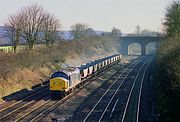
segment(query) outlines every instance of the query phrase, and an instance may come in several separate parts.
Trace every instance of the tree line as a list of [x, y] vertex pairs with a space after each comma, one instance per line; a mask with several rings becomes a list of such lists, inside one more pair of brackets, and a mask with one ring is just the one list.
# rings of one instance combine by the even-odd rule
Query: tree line
[[[33, 4], [33, 5], [22, 8], [16, 13], [12, 15], [10, 15], [5, 23], [6, 31], [6, 37], [7, 37], [11, 40], [14, 52], [16, 52], [19, 44], [21, 40], [25, 41], [29, 48], [29, 49], [33, 49], [34, 45], [39, 42], [40, 43], [45, 43], [47, 47], [48, 46], [52, 44], [61, 38], [59, 32], [61, 31], [62, 27], [60, 22], [59, 19], [52, 14], [46, 11], [43, 7], [36, 4]], [[96, 32], [91, 28], [90, 28], [85, 24], [78, 23], [76, 24], [71, 26], [71, 35], [72, 39], [77, 40], [81, 38], [91, 36], [95, 36]], [[121, 31], [117, 28], [113, 28], [111, 34], [108, 34], [115, 38], [120, 35], [121, 35]]]
[[[76, 24], [71, 26], [71, 35], [74, 40], [78, 40], [85, 37], [96, 36], [97, 36], [96, 32], [93, 30], [94, 29], [87, 26], [89, 25], [78, 23]], [[117, 29], [118, 28], [113, 27], [111, 32], [109, 32], [101, 33], [101, 36], [109, 36], [116, 40], [118, 37], [122, 35], [121, 30]]]
[[8, 19], [6, 23], [5, 24], [7, 35], [10, 39], [11, 39], [14, 50], [14, 52], [16, 52], [18, 44], [22, 39], [26, 41], [29, 47], [29, 49], [32, 49], [36, 42], [41, 39], [42, 40], [44, 40], [47, 46], [52, 43], [57, 39], [57, 32], [61, 27], [61, 26], [58, 19], [52, 14], [44, 10], [42, 6], [39, 6], [36, 4], [29, 6], [21, 9], [19, 12], [8, 17]]

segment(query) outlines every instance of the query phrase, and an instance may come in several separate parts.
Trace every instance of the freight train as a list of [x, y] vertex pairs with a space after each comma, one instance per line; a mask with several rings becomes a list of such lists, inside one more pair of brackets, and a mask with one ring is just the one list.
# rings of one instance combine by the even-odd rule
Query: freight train
[[49, 89], [50, 89], [51, 99], [58, 99], [62, 98], [67, 94], [71, 92], [75, 89], [79, 87], [87, 78], [100, 71], [100, 70], [121, 60], [121, 56], [120, 54], [116, 54], [114, 55], [108, 56], [101, 59], [99, 59], [89, 63], [87, 63], [78, 67], [70, 67], [54, 73], [51, 76], [50, 80], [50, 84]]

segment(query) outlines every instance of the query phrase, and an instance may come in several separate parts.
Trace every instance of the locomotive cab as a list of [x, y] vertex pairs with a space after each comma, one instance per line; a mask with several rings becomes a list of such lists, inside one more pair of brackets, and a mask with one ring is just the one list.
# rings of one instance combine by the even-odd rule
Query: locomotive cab
[[50, 92], [52, 100], [53, 99], [59, 99], [65, 96], [65, 90], [68, 88], [69, 84], [68, 79], [69, 81], [69, 76], [63, 72], [54, 72], [56, 73], [52, 74], [50, 81], [50, 87], [49, 87], [51, 92]]
[[75, 86], [79, 84], [81, 80], [80, 72], [78, 68], [73, 67], [69, 67], [69, 68], [59, 71], [61, 72], [56, 72], [51, 76], [49, 90], [50, 88], [51, 98], [54, 99], [58, 99], [63, 98], [66, 94], [67, 93], [74, 88], [75, 88]]

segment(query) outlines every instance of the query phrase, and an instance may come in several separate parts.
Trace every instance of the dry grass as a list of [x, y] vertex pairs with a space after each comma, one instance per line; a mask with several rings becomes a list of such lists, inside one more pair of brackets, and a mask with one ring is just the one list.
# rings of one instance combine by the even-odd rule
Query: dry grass
[[56, 71], [61, 69], [63, 63], [69, 66], [76, 66], [109, 54], [117, 52], [118, 49], [117, 46], [118, 43], [109, 38], [101, 37], [95, 38], [89, 38], [87, 39], [85, 38], [81, 40], [77, 41], [60, 41], [57, 45], [53, 45], [49, 47], [43, 48], [45, 47], [38, 48], [31, 50], [26, 50], [16, 53], [17, 54], [12, 53], [4, 54], [5, 53], [0, 53], [0, 97], [4, 96], [24, 88], [30, 88], [34, 85], [41, 83], [41, 81], [46, 80], [53, 71]]
[[33, 71], [30, 69], [24, 68], [26, 69], [22, 69], [16, 70], [18, 71], [14, 73], [5, 80], [2, 80], [1, 78], [0, 85], [0, 96], [5, 96], [9, 94], [13, 93], [22, 89], [31, 89], [32, 86], [42, 83], [42, 81], [48, 80], [47, 79], [48, 77], [51, 72], [52, 71], [47, 68], [40, 68]]

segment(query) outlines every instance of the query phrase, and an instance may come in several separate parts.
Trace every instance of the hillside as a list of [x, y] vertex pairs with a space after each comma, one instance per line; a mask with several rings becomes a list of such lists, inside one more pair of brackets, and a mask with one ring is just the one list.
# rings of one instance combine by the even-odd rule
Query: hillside
[[0, 67], [0, 97], [5, 96], [12, 93], [22, 89], [31, 89], [31, 87], [42, 82], [42, 81], [46, 81], [53, 72], [62, 69], [60, 68], [65, 68], [68, 66], [77, 66], [90, 61], [93, 60], [112, 54], [117, 53], [119, 49], [119, 44], [115, 41], [112, 39], [108, 37], [94, 37], [92, 38], [85, 38], [78, 41], [59, 41], [58, 45], [53, 45], [49, 47], [44, 48], [44, 47], [36, 49], [18, 52], [17, 54], [9, 53], [10, 54], [5, 54], [1, 53], [0, 56], [1, 56]]

